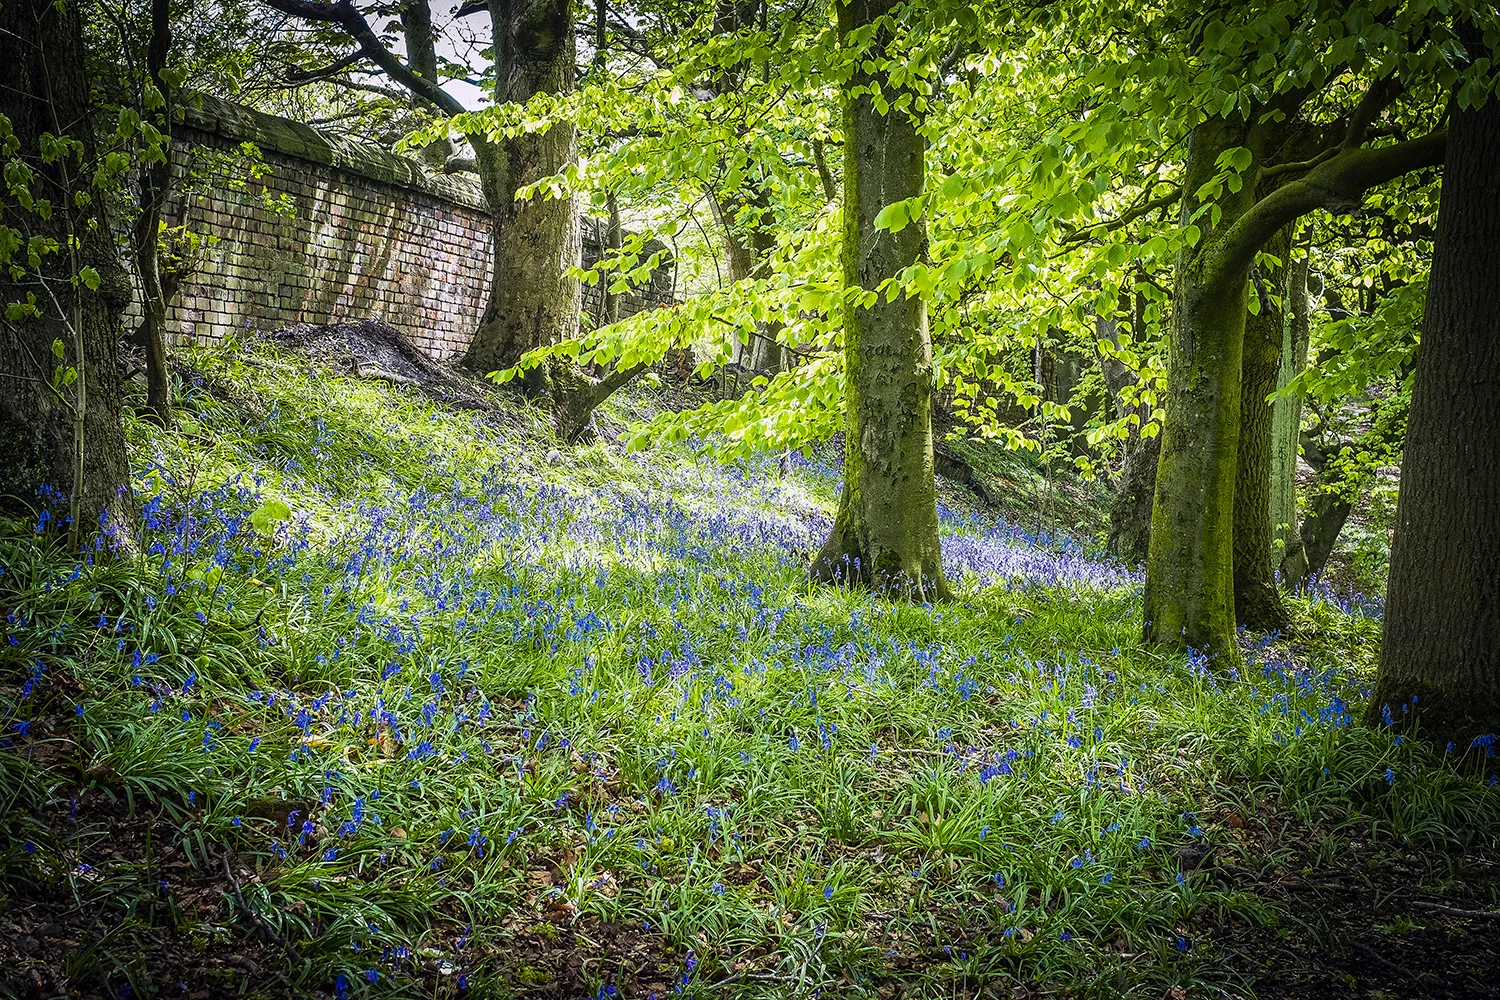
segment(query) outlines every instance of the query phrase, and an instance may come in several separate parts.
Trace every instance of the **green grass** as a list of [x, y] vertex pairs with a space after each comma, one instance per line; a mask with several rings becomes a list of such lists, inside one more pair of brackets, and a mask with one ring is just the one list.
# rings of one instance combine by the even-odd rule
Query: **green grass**
[[[1494, 846], [1500, 827], [1493, 758], [1429, 752], [1360, 723], [1380, 624], [1324, 603], [1298, 603], [1298, 643], [1253, 648], [1242, 677], [1140, 649], [1137, 583], [1069, 546], [958, 511], [944, 514], [960, 599], [935, 609], [807, 584], [802, 570], [836, 498], [837, 482], [824, 462], [719, 464], [676, 451], [630, 456], [598, 443], [554, 460], [542, 416], [518, 405], [513, 421], [443, 409], [404, 389], [313, 374], [304, 361], [235, 349], [196, 355], [177, 431], [131, 422], [144, 513], [137, 551], [79, 564], [23, 522], [9, 522], [0, 543], [0, 597], [11, 642], [0, 649], [0, 714], [11, 745], [0, 753], [0, 891], [16, 902], [47, 894], [108, 915], [109, 935], [72, 952], [68, 974], [149, 993], [157, 973], [144, 939], [163, 933], [198, 953], [266, 927], [296, 954], [257, 989], [330, 991], [342, 974], [350, 996], [451, 994], [462, 980], [470, 996], [716, 993], [733, 984], [734, 996], [1004, 994], [1014, 982], [1068, 995], [1157, 996], [1176, 983], [1210, 992], [1241, 988], [1213, 945], [1213, 928], [1234, 917], [1273, 925], [1290, 917], [1250, 882], [1223, 873], [1335, 860], [1351, 839], [1381, 838], [1422, 850], [1457, 841]], [[111, 858], [111, 830], [126, 821], [155, 832], [150, 851]], [[241, 872], [239, 898], [220, 876], [226, 849]]]

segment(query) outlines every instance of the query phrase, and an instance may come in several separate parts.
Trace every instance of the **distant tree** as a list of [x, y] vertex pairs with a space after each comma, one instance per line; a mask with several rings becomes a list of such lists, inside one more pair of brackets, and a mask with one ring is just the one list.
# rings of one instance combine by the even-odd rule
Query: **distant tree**
[[[1404, 721], [1409, 715], [1437, 744], [1500, 732], [1500, 173], [1500, 101], [1483, 92], [1460, 91], [1452, 116], [1442, 183], [1438, 229], [1406, 436], [1380, 663], [1371, 717]], [[1465, 30], [1465, 43], [1477, 58], [1482, 49], [1478, 31]]]
[[130, 295], [102, 209], [101, 180], [78, 5], [41, 0], [7, 0], [0, 8], [0, 149], [4, 159], [5, 191], [0, 200], [0, 366], [0, 502], [10, 509], [35, 507], [40, 490], [67, 497], [70, 540], [75, 543], [102, 526], [121, 533], [130, 525], [129, 469], [120, 417], [119, 316]]
[[[580, 231], [572, 196], [565, 191], [554, 197], [517, 198], [517, 191], [563, 170], [575, 157], [574, 127], [564, 120], [543, 129], [476, 130], [463, 136], [474, 149], [473, 163], [494, 219], [492, 275], [488, 301], [462, 364], [481, 373], [512, 367], [524, 353], [577, 335], [582, 290], [569, 270], [580, 263]], [[576, 75], [576, 42], [571, 4], [566, 0], [492, 0], [490, 4], [493, 96], [498, 104], [523, 104], [540, 95], [564, 95], [572, 91]], [[371, 62], [392, 81], [448, 116], [463, 116], [466, 108], [434, 80], [435, 62], [431, 44], [416, 45], [406, 61], [386, 46], [361, 10], [350, 0], [264, 0], [267, 6], [302, 20], [339, 27], [355, 47], [335, 64], [341, 71], [356, 63]], [[417, 42], [431, 39], [431, 17], [426, 0], [407, 0], [402, 17], [407, 36]]]

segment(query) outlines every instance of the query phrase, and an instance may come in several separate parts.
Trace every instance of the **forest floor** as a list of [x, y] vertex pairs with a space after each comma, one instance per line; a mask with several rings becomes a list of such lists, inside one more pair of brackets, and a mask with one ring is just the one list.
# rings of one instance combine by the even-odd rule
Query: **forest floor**
[[612, 407], [599, 443], [559, 448], [541, 412], [494, 391], [495, 406], [446, 405], [403, 379], [351, 377], [263, 344], [191, 355], [175, 430], [129, 420], [138, 472], [139, 542], [133, 550], [79, 562], [30, 522], [0, 523], [0, 802], [0, 991], [24, 996], [915, 997], [1493, 997], [1500, 977], [1500, 789], [1493, 746], [1433, 751], [1362, 721], [1380, 629], [1358, 599], [1299, 598], [1290, 639], [1245, 638], [1238, 671], [1139, 647], [1139, 576], [1094, 552], [1096, 488], [1046, 479], [1016, 455], [985, 463], [1000, 512], [946, 485], [941, 510], [945, 565], [960, 596], [941, 607], [913, 607], [805, 582], [804, 566], [827, 530], [839, 480], [830, 453], [729, 463], [683, 449], [627, 454], [611, 441], [620, 423], [681, 400], [682, 390], [641, 389]]

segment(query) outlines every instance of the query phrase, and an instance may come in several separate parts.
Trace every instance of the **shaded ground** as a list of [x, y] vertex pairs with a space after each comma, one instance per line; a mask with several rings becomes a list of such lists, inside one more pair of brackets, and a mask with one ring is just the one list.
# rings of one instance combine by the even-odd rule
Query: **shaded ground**
[[[67, 590], [65, 562], [52, 575], [24, 573], [30, 536], [8, 547], [0, 600], [27, 646], [0, 670], [0, 991], [25, 996], [346, 996], [386, 995], [562, 998], [624, 996], [884, 997], [1474, 997], [1494, 995], [1500, 885], [1494, 852], [1458, 846], [1462, 830], [1487, 824], [1485, 774], [1438, 766], [1347, 715], [1358, 688], [1339, 673], [1375, 633], [1328, 608], [1297, 608], [1333, 623], [1234, 682], [1134, 649], [1134, 577], [1030, 528], [945, 510], [945, 559], [968, 575], [962, 605], [922, 610], [807, 589], [797, 562], [826, 523], [830, 470], [721, 467], [596, 449], [554, 459], [531, 413], [460, 419], [409, 405], [420, 380], [364, 330], [293, 334], [319, 371], [292, 385], [303, 361], [276, 361], [258, 383], [226, 366], [189, 373], [227, 412], [196, 410], [231, 485], [204, 484], [158, 536], [174, 554], [272, 549], [224, 579], [232, 602], [187, 593], [159, 613], [180, 577], [101, 572]], [[243, 469], [275, 478], [297, 512], [275, 533], [259, 526]], [[464, 493], [462, 477], [495, 454], [466, 454], [480, 430], [493, 431], [502, 463]], [[539, 579], [503, 612], [485, 610], [474, 589]], [[323, 364], [401, 387], [324, 385]], [[475, 583], [466, 576], [483, 556], [530, 559]], [[686, 639], [613, 647], [611, 637], [681, 628]], [[1018, 465], [1004, 492], [1037, 501], [1035, 474]], [[299, 616], [321, 597], [331, 622], [320, 636]], [[549, 572], [569, 559], [583, 582], [565, 593]], [[463, 801], [473, 791], [495, 792], [471, 825]], [[965, 490], [945, 487], [945, 504], [984, 513]], [[1058, 504], [1086, 517], [1090, 494], [1080, 487]], [[198, 458], [197, 429], [190, 440], [156, 439]], [[342, 676], [313, 651], [355, 659]], [[158, 649], [171, 667], [130, 657]], [[328, 610], [337, 587], [359, 595]]]
[[[1379, 843], [1340, 842], [1338, 863], [1321, 866], [1291, 818], [1272, 812], [1246, 819], [1225, 809], [1219, 821], [1241, 847], [1184, 859], [1233, 891], [1250, 893], [1284, 907], [1284, 916], [1270, 926], [1200, 917], [1198, 931], [1223, 952], [1224, 974], [1211, 990], [1201, 983], [1170, 988], [1164, 997], [1235, 996], [1275, 1000], [1389, 997], [1476, 1000], [1494, 997], [1500, 968], [1500, 860], [1485, 853], [1416, 856]], [[74, 844], [73, 862], [92, 874], [77, 897], [15, 891], [0, 908], [0, 987], [21, 998], [149, 996], [149, 985], [118, 976], [80, 981], [68, 977], [69, 963], [84, 957], [143, 956], [163, 997], [330, 995], [328, 990], [297, 988], [292, 980], [302, 962], [294, 945], [242, 905], [246, 893], [259, 889], [261, 875], [225, 848], [205, 842], [184, 851], [180, 824], [129, 815], [123, 804], [95, 791], [76, 803], [76, 814], [92, 817], [86, 825], [69, 819], [75, 805], [46, 814], [55, 835]], [[483, 985], [507, 984], [501, 994], [550, 1000], [585, 996], [600, 977], [628, 984], [627, 996], [666, 995], [699, 973], [710, 988], [732, 990], [735, 983], [796, 987], [795, 977], [775, 970], [778, 957], [759, 949], [735, 955], [684, 956], [658, 934], [608, 923], [547, 898], [570, 860], [560, 852], [554, 865], [542, 861], [527, 874], [531, 898], [486, 945], [465, 950], [463, 914], [431, 929], [432, 943], [447, 947], [389, 957], [409, 990], [425, 981], [425, 996], [498, 995]], [[932, 995], [933, 976], [960, 948], [979, 948], [991, 935], [968, 914], [934, 912], [946, 944], [939, 945], [926, 928], [877, 912], [867, 918], [871, 943], [902, 945], [879, 972], [867, 967], [839, 981], [807, 981], [823, 997]], [[1009, 982], [1010, 997], [1085, 995], [1065, 983]], [[937, 975], [953, 997], [994, 996], [995, 983], [969, 987], [949, 970]], [[446, 953], [460, 954], [471, 971], [462, 978]], [[1266, 865], [1264, 851], [1284, 859]]]

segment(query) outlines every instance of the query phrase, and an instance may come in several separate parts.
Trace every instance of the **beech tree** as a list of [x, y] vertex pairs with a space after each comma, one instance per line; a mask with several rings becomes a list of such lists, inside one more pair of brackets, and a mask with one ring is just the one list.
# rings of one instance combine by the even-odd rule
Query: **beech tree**
[[[1404, 90], [1399, 78], [1372, 80], [1360, 102], [1311, 158], [1277, 162], [1285, 121], [1311, 96], [1291, 91], [1280, 101], [1204, 121], [1194, 131], [1184, 187], [1184, 216], [1200, 218], [1201, 235], [1182, 257], [1175, 280], [1175, 330], [1170, 355], [1165, 422], [1153, 510], [1145, 592], [1146, 638], [1165, 645], [1198, 649], [1235, 659], [1235, 608], [1233, 563], [1234, 487], [1240, 442], [1246, 287], [1256, 255], [1279, 230], [1317, 208], [1344, 213], [1358, 206], [1367, 190], [1407, 172], [1442, 162], [1445, 137], [1441, 131], [1388, 145], [1367, 145], [1371, 126]], [[1262, 197], [1256, 195], [1267, 172], [1295, 176]]]
[[[1413, 721], [1437, 744], [1500, 732], [1500, 446], [1500, 216], [1500, 102], [1489, 94], [1460, 91], [1453, 108], [1442, 181], [1438, 228], [1406, 436], [1378, 677], [1371, 712], [1372, 721]], [[1477, 30], [1463, 32], [1470, 54], [1477, 59], [1483, 51]]]
[[66, 497], [69, 538], [74, 544], [101, 527], [118, 535], [129, 531], [131, 508], [126, 444], [120, 421], [119, 352], [120, 314], [129, 299], [129, 288], [102, 211], [92, 112], [78, 5], [39, 0], [9, 0], [0, 7], [0, 149], [5, 159], [6, 192], [0, 204], [0, 376], [5, 384], [0, 400], [0, 502], [12, 509], [36, 509]]
[[[937, 529], [931, 416], [932, 360], [925, 301], [903, 293], [898, 280], [902, 271], [921, 261], [926, 245], [925, 224], [917, 218], [902, 226], [889, 226], [882, 214], [893, 204], [919, 196], [923, 188], [925, 143], [918, 121], [917, 91], [893, 78], [891, 54], [883, 51], [891, 36], [883, 20], [898, 8], [894, 0], [853, 0], [837, 3], [839, 40], [858, 55], [843, 86], [844, 142], [844, 187], [842, 265], [844, 275], [845, 449], [843, 491], [830, 536], [811, 567], [815, 579], [864, 581], [884, 591], [928, 599], [947, 596]], [[873, 36], [874, 52], [859, 53], [861, 39]]]

